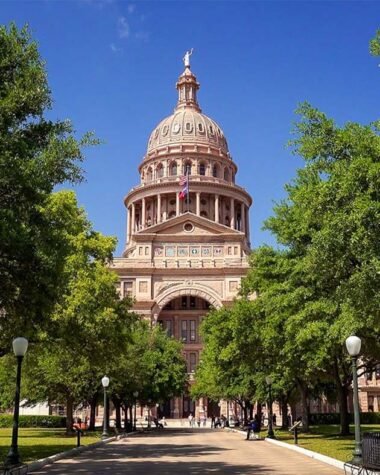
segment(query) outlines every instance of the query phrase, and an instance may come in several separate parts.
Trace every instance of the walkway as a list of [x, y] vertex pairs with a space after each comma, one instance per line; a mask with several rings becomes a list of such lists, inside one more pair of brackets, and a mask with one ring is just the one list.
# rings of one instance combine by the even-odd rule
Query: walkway
[[124, 474], [163, 475], [168, 474], [191, 475], [217, 474], [236, 475], [240, 474], [273, 475], [342, 475], [342, 471], [289, 450], [274, 446], [264, 441], [244, 440], [244, 434], [219, 430], [201, 429], [163, 429], [165, 430], [141, 434], [108, 444], [93, 451], [86, 452], [73, 459], [64, 459], [31, 473], [42, 475], [58, 474], [63, 475], [75, 474], [82, 475], [103, 475], [107, 474], [118, 475]]

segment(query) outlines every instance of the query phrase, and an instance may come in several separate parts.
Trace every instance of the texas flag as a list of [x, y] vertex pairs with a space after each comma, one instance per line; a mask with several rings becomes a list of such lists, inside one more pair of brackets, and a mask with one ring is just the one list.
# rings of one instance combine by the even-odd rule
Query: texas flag
[[180, 179], [179, 183], [182, 188], [182, 189], [179, 194], [179, 198], [181, 199], [185, 199], [187, 196], [189, 192], [189, 180], [188, 175], [183, 175], [185, 176], [181, 176]]

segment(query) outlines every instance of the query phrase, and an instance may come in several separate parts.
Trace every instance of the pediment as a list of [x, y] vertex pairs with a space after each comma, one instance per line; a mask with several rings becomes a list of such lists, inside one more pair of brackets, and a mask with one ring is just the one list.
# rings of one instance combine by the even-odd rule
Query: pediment
[[206, 218], [198, 216], [190, 212], [188, 212], [179, 216], [169, 219], [166, 221], [149, 227], [136, 234], [136, 236], [155, 235], [188, 236], [186, 237], [203, 236], [218, 236], [225, 235], [237, 237], [239, 236], [243, 236], [243, 233], [218, 223], [216, 223]]

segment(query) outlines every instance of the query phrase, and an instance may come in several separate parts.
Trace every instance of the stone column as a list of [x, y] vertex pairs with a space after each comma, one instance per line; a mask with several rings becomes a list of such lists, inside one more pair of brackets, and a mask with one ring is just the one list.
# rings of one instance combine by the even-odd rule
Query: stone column
[[216, 194], [215, 197], [215, 222], [218, 223], [219, 223], [219, 195]]
[[177, 191], [176, 196], [176, 216], [179, 216], [180, 212], [180, 203], [179, 194]]
[[246, 208], [244, 203], [242, 201], [241, 206], [241, 232], [245, 233], [245, 213], [246, 215], [245, 208]]
[[168, 198], [167, 197], [163, 197], [163, 221], [166, 221], [167, 219], [168, 200]]
[[127, 242], [128, 244], [130, 240], [131, 228], [131, 209], [129, 206], [127, 209]]
[[196, 192], [196, 215], [199, 216], [200, 216], [200, 192]]
[[246, 220], [246, 231], [248, 244], [250, 244], [250, 230], [249, 213], [249, 208], [247, 205], [246, 211], [246, 215], [247, 219]]
[[143, 230], [144, 229], [146, 225], [146, 199], [144, 198], [142, 198], [142, 219], [141, 217], [142, 223], [141, 222]]
[[161, 221], [161, 194], [158, 194], [157, 197], [157, 223], [160, 223]]
[[132, 234], [134, 234], [136, 230], [135, 229], [135, 205], [136, 204], [132, 203], [131, 208], [132, 208], [131, 215], [131, 230]]
[[231, 198], [230, 201], [230, 225], [231, 229], [235, 229], [235, 209], [234, 198]]

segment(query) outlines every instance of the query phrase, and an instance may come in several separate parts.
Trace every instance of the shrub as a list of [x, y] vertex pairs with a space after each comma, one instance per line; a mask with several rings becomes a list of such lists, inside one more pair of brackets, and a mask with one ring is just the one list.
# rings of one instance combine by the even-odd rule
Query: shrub
[[[29, 415], [20, 415], [19, 418], [19, 427], [28, 428], [32, 427], [51, 428], [60, 428], [66, 426], [66, 418], [61, 416]], [[7, 414], [0, 414], [0, 428], [11, 428], [13, 424], [13, 415]]]
[[[316, 413], [314, 414], [310, 414], [309, 418], [309, 422], [311, 425], [340, 424], [340, 413]], [[361, 412], [360, 415], [360, 420], [361, 424], [380, 424], [380, 412]], [[354, 416], [351, 412], [349, 415], [349, 420], [351, 424], [354, 423]]]

